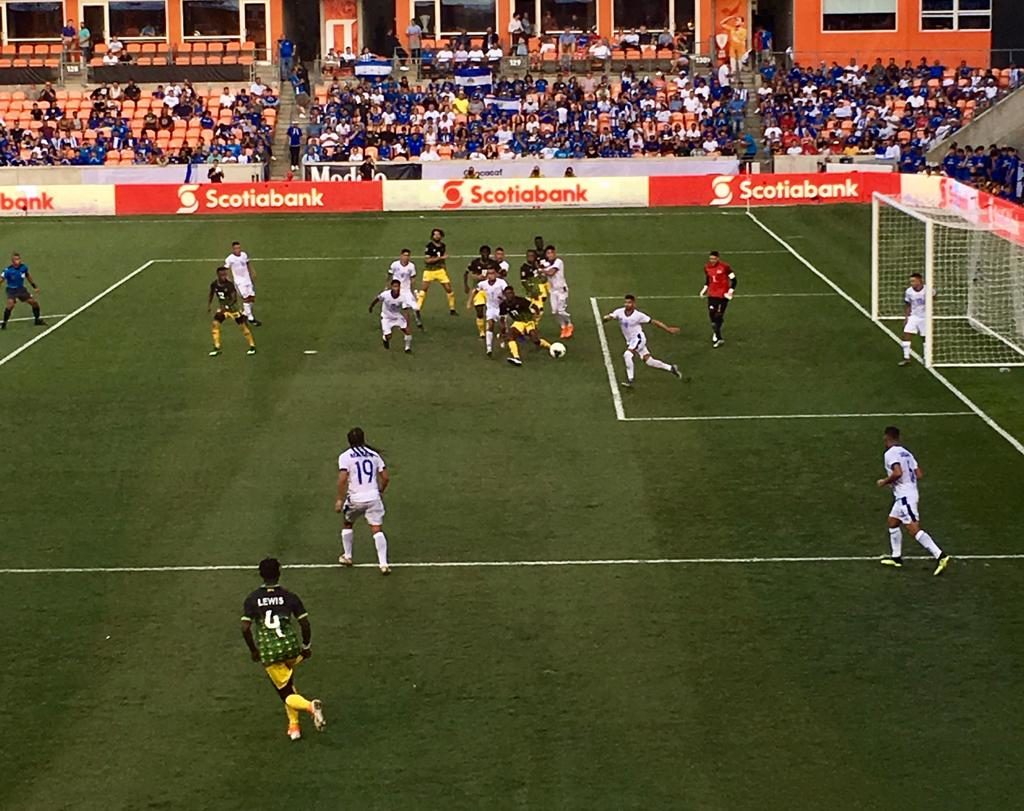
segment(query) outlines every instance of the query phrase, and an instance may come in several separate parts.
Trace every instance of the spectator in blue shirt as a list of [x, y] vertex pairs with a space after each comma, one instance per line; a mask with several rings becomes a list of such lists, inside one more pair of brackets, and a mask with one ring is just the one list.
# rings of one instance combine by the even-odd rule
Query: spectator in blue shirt
[[294, 172], [298, 168], [303, 132], [297, 122], [293, 121], [287, 132], [289, 144], [291, 163], [291, 167]]
[[291, 40], [282, 33], [277, 42], [280, 67], [280, 75], [282, 80], [288, 79], [292, 71], [294, 60], [295, 45]]

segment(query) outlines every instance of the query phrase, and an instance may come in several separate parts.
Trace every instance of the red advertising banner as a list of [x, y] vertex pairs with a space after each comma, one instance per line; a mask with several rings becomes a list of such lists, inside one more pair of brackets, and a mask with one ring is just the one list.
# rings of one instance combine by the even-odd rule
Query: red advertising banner
[[114, 195], [112, 186], [38, 185], [24, 185], [0, 186], [0, 217], [108, 215], [114, 214]]
[[308, 182], [235, 184], [121, 185], [116, 187], [116, 212], [119, 216], [128, 215], [164, 214], [191, 215], [271, 213], [296, 213], [300, 214], [381, 211], [383, 207], [382, 184], [378, 181], [352, 183]]
[[650, 206], [743, 206], [800, 205], [830, 203], [869, 203], [874, 192], [898, 195], [900, 187], [900, 175], [893, 173], [862, 173], [853, 172], [841, 174], [800, 174], [780, 175], [770, 174], [705, 176], [701, 177], [650, 177]]

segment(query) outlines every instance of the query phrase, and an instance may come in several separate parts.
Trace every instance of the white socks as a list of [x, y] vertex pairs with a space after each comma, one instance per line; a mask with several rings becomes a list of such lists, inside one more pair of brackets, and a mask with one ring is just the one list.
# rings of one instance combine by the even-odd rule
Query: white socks
[[936, 559], [942, 556], [942, 551], [935, 543], [929, 534], [923, 530], [921, 530], [916, 534], [915, 539]]
[[669, 364], [649, 356], [644, 363], [650, 367], [661, 370], [667, 371], [671, 371], [671, 367]]
[[902, 530], [899, 528], [890, 528], [889, 532], [891, 549], [893, 558], [900, 558], [902, 554]]
[[410, 349], [411, 347], [412, 339], [412, 335], [404, 335], [404, 349]]
[[353, 547], [354, 529], [341, 529], [341, 537], [343, 548], [343, 552], [344, 556], [351, 559], [353, 552]]
[[486, 339], [486, 350], [489, 354], [492, 351], [494, 334], [493, 330], [487, 330], [485, 335]]
[[627, 380], [631, 382], [634, 378], [635, 371], [633, 353], [627, 350], [623, 356], [625, 365]]
[[253, 318], [252, 304], [249, 302], [243, 302], [243, 314], [251, 321]]
[[388, 565], [387, 554], [387, 542], [385, 534], [382, 532], [376, 532], [373, 536], [378, 558], [378, 562], [380, 566], [385, 567]]
[[911, 347], [911, 341], [902, 341], [900, 342], [903, 352], [903, 358], [906, 360], [910, 359]]

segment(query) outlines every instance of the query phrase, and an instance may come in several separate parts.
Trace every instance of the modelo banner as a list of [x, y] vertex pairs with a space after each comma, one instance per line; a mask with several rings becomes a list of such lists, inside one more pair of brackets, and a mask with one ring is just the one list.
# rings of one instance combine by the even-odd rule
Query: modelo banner
[[507, 179], [424, 180], [416, 182], [383, 184], [384, 211], [490, 209], [514, 208], [541, 209], [577, 207], [644, 207], [648, 205], [649, 178], [630, 177], [626, 178]]
[[113, 215], [115, 211], [114, 186], [17, 185], [13, 186], [0, 186], [0, 217], [68, 216], [79, 215]]
[[[326, 163], [324, 164], [305, 164], [303, 168], [304, 179], [313, 182], [354, 182], [361, 181], [360, 163]], [[423, 177], [422, 166], [418, 163], [399, 163], [376, 163], [373, 180], [417, 180]]]
[[896, 174], [862, 173], [852, 172], [840, 175], [822, 173], [785, 175], [723, 175], [700, 177], [650, 177], [650, 206], [760, 206], [835, 203], [868, 203], [873, 193], [899, 194], [900, 176]]
[[184, 215], [286, 213], [310, 214], [317, 213], [336, 213], [383, 210], [382, 183], [375, 181], [355, 184], [291, 182], [287, 183], [144, 185], [116, 186], [116, 207], [118, 215], [168, 214]]

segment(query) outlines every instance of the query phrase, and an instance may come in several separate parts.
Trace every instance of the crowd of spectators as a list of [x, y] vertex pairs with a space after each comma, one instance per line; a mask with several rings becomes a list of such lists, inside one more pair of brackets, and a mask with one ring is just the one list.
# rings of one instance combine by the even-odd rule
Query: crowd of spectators
[[628, 65], [616, 80], [600, 75], [507, 78], [497, 79], [488, 95], [471, 92], [444, 78], [421, 85], [411, 85], [407, 79], [342, 84], [339, 80], [320, 88], [310, 114], [304, 161], [361, 161], [368, 155], [380, 160], [507, 159], [685, 156], [729, 156], [757, 150], [753, 138], [741, 139], [745, 105], [744, 94], [720, 83], [716, 74], [694, 78], [664, 74], [638, 75]]
[[1023, 181], [1021, 160], [1016, 149], [1008, 146], [1000, 147], [994, 144], [988, 148], [981, 146], [973, 147], [969, 145], [961, 146], [954, 141], [941, 162], [942, 173], [947, 176], [976, 187], [1003, 199], [1020, 202], [1024, 199], [1022, 185]]
[[273, 134], [279, 100], [277, 92], [256, 77], [248, 87], [201, 93], [188, 80], [144, 90], [132, 80], [123, 87], [117, 82], [100, 85], [88, 92], [56, 90], [49, 82], [30, 100], [24, 92], [0, 92], [0, 166], [53, 165], [110, 165], [225, 162], [246, 163], [272, 159]]
[[870, 155], [898, 162], [901, 172], [920, 172], [927, 168], [926, 154], [930, 147], [943, 140], [1024, 80], [1024, 70], [975, 69], [962, 62], [954, 69], [923, 58], [917, 66], [908, 60], [901, 68], [893, 59], [887, 65], [879, 58], [870, 66], [851, 61], [846, 67], [834, 62], [811, 68], [795, 64], [787, 70], [769, 64], [761, 68], [763, 84], [758, 90], [758, 104], [764, 123], [764, 145], [772, 154], [854, 156]]

